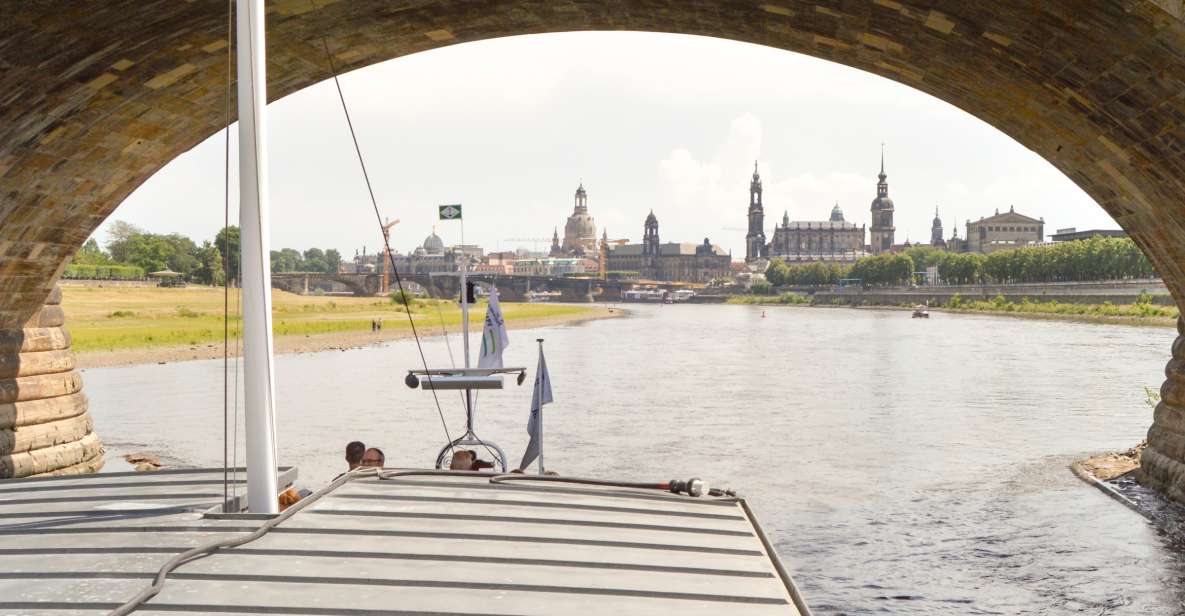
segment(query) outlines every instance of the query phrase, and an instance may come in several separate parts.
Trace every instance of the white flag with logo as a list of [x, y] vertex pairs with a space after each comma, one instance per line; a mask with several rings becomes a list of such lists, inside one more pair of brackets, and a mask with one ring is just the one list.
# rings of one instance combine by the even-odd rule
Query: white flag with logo
[[482, 342], [478, 362], [478, 368], [503, 368], [502, 354], [504, 349], [509, 343], [506, 327], [500, 307], [497, 290], [495, 286], [490, 292], [482, 338]]
[[518, 469], [524, 469], [532, 463], [541, 453], [541, 415], [543, 405], [553, 402], [551, 384], [542, 348], [540, 348], [539, 360], [534, 385], [530, 416], [527, 431], [530, 436], [530, 440]]

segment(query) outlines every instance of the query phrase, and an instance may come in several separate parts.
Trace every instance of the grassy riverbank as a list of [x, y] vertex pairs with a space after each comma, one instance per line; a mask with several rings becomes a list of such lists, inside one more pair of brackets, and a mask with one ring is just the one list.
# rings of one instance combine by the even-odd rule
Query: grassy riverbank
[[1093, 317], [1139, 319], [1154, 321], [1162, 320], [1172, 324], [1179, 314], [1178, 307], [1157, 305], [1149, 302], [1139, 302], [1131, 304], [1112, 304], [1108, 302], [1101, 304], [1088, 304], [1064, 303], [1056, 301], [1044, 302], [1031, 302], [1025, 299], [1019, 302], [1009, 302], [1000, 297], [990, 301], [972, 301], [960, 300], [957, 296], [941, 308], [958, 311], [1008, 313], [1043, 315], [1056, 315], [1072, 317]]
[[805, 305], [811, 303], [811, 299], [806, 296], [788, 292], [780, 295], [730, 295], [725, 303], [737, 305]]
[[[74, 350], [81, 354], [151, 349], [208, 347], [215, 344], [220, 350], [223, 337], [223, 293], [220, 288], [196, 287], [181, 289], [153, 288], [97, 288], [64, 286], [62, 305], [67, 315], [67, 327], [72, 334]], [[273, 328], [279, 348], [290, 338], [315, 339], [334, 349], [333, 340], [349, 338], [348, 346], [354, 346], [358, 333], [371, 337], [371, 321], [382, 319], [381, 340], [410, 335], [410, 326], [403, 306], [385, 298], [304, 296], [273, 290]], [[603, 309], [570, 305], [511, 303], [503, 303], [503, 310], [508, 323], [525, 326], [601, 317]], [[411, 308], [417, 327], [423, 335], [439, 335], [443, 326], [455, 333], [461, 321], [460, 309], [450, 301], [423, 299], [411, 300]], [[241, 323], [237, 315], [238, 297], [233, 291], [230, 300], [230, 329], [232, 340], [238, 335]], [[473, 315], [478, 329], [484, 316], [484, 306], [478, 306]]]
[[[936, 311], [1003, 315], [1042, 319], [1058, 319], [1091, 322], [1170, 326], [1174, 326], [1179, 313], [1178, 307], [1158, 305], [1147, 302], [1138, 302], [1130, 304], [1084, 304], [1053, 301], [1045, 302], [1033, 302], [1023, 298], [1020, 302], [1007, 301], [1002, 296], [989, 301], [981, 300], [965, 300], [956, 296], [946, 303], [930, 305], [931, 310]], [[869, 304], [851, 305], [838, 300], [828, 303], [817, 303], [809, 296], [789, 292], [778, 295], [735, 295], [728, 298], [727, 303], [741, 305], [781, 305], [846, 306], [865, 308], [912, 308], [915, 304]]]

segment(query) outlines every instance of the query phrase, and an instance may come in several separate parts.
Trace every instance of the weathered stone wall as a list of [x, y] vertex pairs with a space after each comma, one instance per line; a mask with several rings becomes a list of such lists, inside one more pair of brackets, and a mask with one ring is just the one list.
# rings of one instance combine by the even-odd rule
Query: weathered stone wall
[[1161, 400], [1155, 408], [1154, 423], [1148, 434], [1148, 446], [1141, 456], [1140, 481], [1146, 484], [1154, 486], [1178, 501], [1185, 502], [1185, 319], [1178, 318], [1178, 335], [1172, 347], [1172, 358], [1165, 367], [1166, 379], [1161, 389]]
[[[704, 35], [772, 46], [846, 64], [892, 79], [951, 103], [989, 123], [1052, 163], [1098, 202], [1151, 258], [1178, 302], [1185, 301], [1185, 207], [1185, 31], [1180, 0], [995, 0], [989, 3], [958, 0], [452, 0], [393, 2], [388, 0], [270, 0], [268, 6], [269, 97], [273, 100], [329, 77], [319, 38], [324, 36], [343, 71], [446, 45], [510, 35], [581, 30], [633, 30]], [[224, 0], [124, 0], [64, 2], [27, 0], [0, 2], [0, 330], [17, 330], [38, 312], [70, 255], [128, 194], [169, 161], [223, 127], [227, 21]], [[1148, 460], [1185, 457], [1151, 447]]]
[[98, 470], [103, 464], [101, 443], [94, 432], [80, 375], [76, 369], [68, 332], [63, 327], [64, 315], [60, 305], [61, 289], [55, 289], [40, 310], [21, 329], [0, 330], [0, 478], [21, 477], [46, 474], [74, 474]]

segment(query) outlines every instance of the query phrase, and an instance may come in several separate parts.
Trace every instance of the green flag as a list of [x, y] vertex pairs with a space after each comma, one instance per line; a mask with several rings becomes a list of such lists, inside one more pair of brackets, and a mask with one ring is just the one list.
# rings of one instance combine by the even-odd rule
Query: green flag
[[443, 205], [439, 206], [439, 220], [458, 220], [462, 219], [462, 208], [461, 204], [451, 204], [449, 205]]

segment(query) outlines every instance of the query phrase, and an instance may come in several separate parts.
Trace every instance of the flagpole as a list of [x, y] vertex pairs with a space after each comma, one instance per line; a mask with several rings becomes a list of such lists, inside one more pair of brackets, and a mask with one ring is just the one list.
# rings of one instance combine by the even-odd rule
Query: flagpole
[[[539, 475], [544, 475], [545, 471], [543, 447], [543, 379], [541, 373], [537, 375], [536, 395], [539, 402], [538, 407], [537, 425], [538, 439], [538, 455], [539, 459], [538, 472]], [[540, 359], [543, 355], [542, 347], [544, 339], [540, 338], [537, 341], [539, 348]]]
[[[461, 239], [461, 252], [462, 264], [460, 276], [462, 314], [463, 328], [463, 343], [464, 365], [466, 369], [470, 369], [469, 310], [468, 302], [467, 269], [468, 262], [464, 246], [464, 224], [462, 215], [460, 219]], [[472, 433], [474, 425], [473, 408], [473, 393], [472, 389], [465, 389], [465, 399], [467, 426], [467, 431]]]

